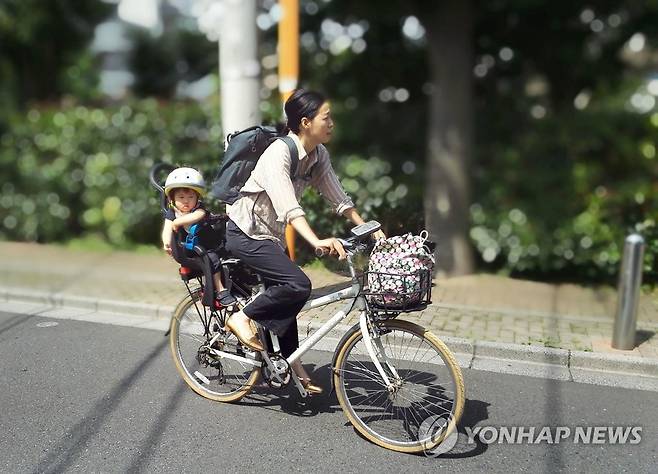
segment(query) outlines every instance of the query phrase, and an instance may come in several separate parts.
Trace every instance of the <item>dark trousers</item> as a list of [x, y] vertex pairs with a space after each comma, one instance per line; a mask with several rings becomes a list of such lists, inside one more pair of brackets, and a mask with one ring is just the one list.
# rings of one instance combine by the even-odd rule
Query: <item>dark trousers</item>
[[270, 240], [259, 240], [253, 239], [244, 234], [233, 222], [229, 220], [226, 232], [226, 249], [256, 271], [263, 279], [266, 288], [265, 292], [244, 308], [244, 312], [249, 318], [253, 319], [278, 336], [282, 355], [286, 358], [298, 348], [298, 339], [296, 317], [310, 296], [312, 287], [309, 279], [299, 267], [293, 262], [289, 258], [278, 244]]

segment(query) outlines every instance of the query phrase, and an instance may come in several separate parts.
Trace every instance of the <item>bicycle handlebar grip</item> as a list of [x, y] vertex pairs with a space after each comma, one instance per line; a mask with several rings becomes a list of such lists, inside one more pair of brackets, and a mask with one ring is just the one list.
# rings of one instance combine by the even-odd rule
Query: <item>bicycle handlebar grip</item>
[[318, 257], [323, 257], [329, 254], [331, 252], [327, 249], [322, 247], [319, 247], [315, 249], [315, 255]]

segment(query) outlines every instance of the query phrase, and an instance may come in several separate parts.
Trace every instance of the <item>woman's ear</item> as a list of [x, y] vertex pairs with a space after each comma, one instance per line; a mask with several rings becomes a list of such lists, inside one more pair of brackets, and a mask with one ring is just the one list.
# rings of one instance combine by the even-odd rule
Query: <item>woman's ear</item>
[[301, 127], [305, 128], [309, 128], [311, 123], [311, 122], [307, 117], [303, 117], [300, 122]]

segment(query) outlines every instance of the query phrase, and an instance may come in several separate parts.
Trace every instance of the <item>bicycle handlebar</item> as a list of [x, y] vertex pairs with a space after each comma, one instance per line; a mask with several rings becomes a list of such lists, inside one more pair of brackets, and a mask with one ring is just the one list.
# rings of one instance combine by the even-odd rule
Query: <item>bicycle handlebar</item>
[[[369, 244], [362, 242], [356, 237], [349, 237], [351, 238], [343, 239], [339, 238], [337, 239], [342, 245], [344, 249], [348, 255], [352, 255], [360, 251], [366, 250]], [[329, 248], [320, 247], [315, 249], [315, 255], [320, 258], [324, 257], [330, 254]]]
[[[337, 239], [342, 245], [348, 255], [348, 257], [359, 251], [367, 250], [368, 245], [363, 241], [381, 228], [381, 224], [376, 221], [370, 221], [353, 227], [351, 231], [352, 236], [344, 239]], [[315, 248], [315, 253], [317, 257], [323, 257], [330, 253], [328, 249], [323, 247]]]
[[[318, 257], [323, 257], [329, 254], [330, 254], [330, 250], [324, 247], [319, 247], [315, 249], [315, 255]], [[351, 240], [349, 239], [342, 239], [338, 238], [337, 240], [342, 244], [343, 248], [347, 251], [351, 250], [353, 247], [353, 243], [349, 241]]]
[[329, 254], [329, 250], [325, 248], [319, 247], [315, 249], [315, 255], [320, 258], [325, 256]]

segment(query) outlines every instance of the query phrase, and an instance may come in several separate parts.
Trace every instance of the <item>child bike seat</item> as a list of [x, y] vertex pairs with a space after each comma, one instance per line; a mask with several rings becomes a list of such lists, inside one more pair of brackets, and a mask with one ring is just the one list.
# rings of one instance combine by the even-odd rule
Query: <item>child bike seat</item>
[[179, 266], [179, 275], [183, 281], [188, 281], [203, 276], [203, 272], [189, 267], [183, 266]]
[[200, 276], [204, 276], [206, 290], [201, 303], [209, 307], [213, 305], [215, 289], [212, 276], [211, 263], [205, 249], [198, 245], [193, 245], [192, 249], [188, 250], [182, 237], [183, 232], [174, 232], [172, 235], [171, 248], [173, 257], [181, 266], [179, 273], [182, 279], [186, 281]]

